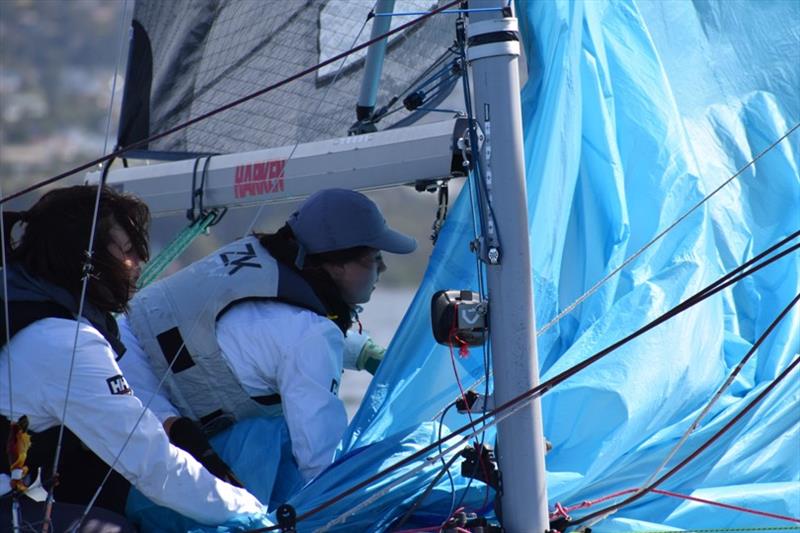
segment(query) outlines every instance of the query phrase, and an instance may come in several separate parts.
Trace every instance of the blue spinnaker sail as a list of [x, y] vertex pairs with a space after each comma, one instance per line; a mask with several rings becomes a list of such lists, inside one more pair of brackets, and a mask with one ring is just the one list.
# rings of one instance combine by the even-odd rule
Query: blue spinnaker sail
[[[540, 328], [800, 121], [800, 3], [789, 1], [554, 1], [517, 2], [530, 78], [522, 93], [536, 317]], [[554, 447], [547, 457], [549, 502], [567, 506], [640, 486], [649, 478], [756, 339], [800, 290], [800, 257], [795, 252], [651, 331], [554, 389], [543, 398], [544, 432]], [[795, 132], [675, 226], [563, 319], [538, 337], [542, 378], [546, 380], [632, 332], [800, 227], [800, 132]], [[447, 348], [435, 344], [429, 327], [429, 297], [438, 289], [477, 289], [478, 276], [468, 242], [474, 237], [472, 207], [465, 189], [454, 206], [432, 255], [428, 271], [341, 446], [338, 462], [288, 500], [301, 514], [435, 439], [441, 422], [445, 432], [468, 421], [452, 409], [441, 419], [442, 410], [459, 395]], [[729, 432], [660, 487], [665, 490], [784, 516], [800, 518], [800, 381], [796, 371]], [[676, 465], [730, 420], [800, 354], [800, 309], [792, 309], [666, 468]], [[785, 520], [651, 494], [593, 527], [596, 532], [792, 526]], [[406, 467], [297, 525], [302, 532], [324, 526], [345, 511], [353, 512], [336, 530], [386, 529], [422, 493], [442, 464], [429, 464], [362, 509], [355, 507], [411, 470]], [[450, 482], [445, 475], [420, 509], [423, 520], [442, 521], [451, 510]], [[483, 353], [475, 348], [467, 358], [455, 358], [463, 386], [483, 389]], [[464, 503], [470, 509], [482, 505], [484, 485], [474, 481]], [[464, 493], [465, 480], [456, 475], [453, 484]]]
[[[543, 325], [800, 121], [800, 5], [795, 2], [685, 2], [519, 2], [518, 9], [530, 74], [523, 96], [532, 260], [538, 325]], [[638, 486], [650, 476], [753, 342], [800, 290], [800, 259], [796, 252], [652, 331], [556, 388], [542, 399], [546, 435], [555, 447], [547, 458], [550, 503], [573, 504]], [[800, 227], [800, 132], [795, 132], [665, 235], [537, 341], [545, 380], [637, 329]], [[458, 394], [446, 348], [434, 345], [425, 311], [432, 293], [441, 288], [475, 288], [477, 278], [467, 242], [472, 236], [470, 205], [462, 196], [436, 246], [427, 275], [343, 443], [347, 450], [384, 439], [395, 428], [428, 421]], [[662, 487], [669, 490], [795, 517], [800, 517], [800, 381], [795, 374], [729, 433]], [[686, 457], [765, 387], [800, 353], [800, 311], [796, 307], [781, 323], [669, 466]], [[780, 520], [683, 502], [666, 496], [649, 496], [595, 527], [595, 531], [643, 530], [651, 526], [685, 528], [788, 525]], [[460, 361], [462, 380], [470, 384], [483, 374], [481, 355]], [[453, 428], [467, 421], [452, 414], [445, 422]]]

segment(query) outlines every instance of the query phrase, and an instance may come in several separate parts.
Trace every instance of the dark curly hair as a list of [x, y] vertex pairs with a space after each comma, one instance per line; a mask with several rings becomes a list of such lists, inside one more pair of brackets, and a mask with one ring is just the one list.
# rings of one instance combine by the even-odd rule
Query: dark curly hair
[[[80, 185], [52, 190], [43, 195], [29, 211], [3, 213], [4, 239], [8, 264], [18, 264], [30, 274], [66, 289], [77, 299], [80, 295], [97, 193], [97, 186]], [[87, 300], [103, 312], [122, 312], [126, 310], [132, 281], [125, 265], [108, 250], [112, 240], [110, 232], [116, 222], [130, 238], [133, 249], [143, 262], [149, 260], [148, 231], [150, 216], [148, 207], [137, 198], [119, 193], [108, 187], [101, 189], [93, 258], [93, 277], [87, 285]], [[19, 222], [23, 223], [23, 234], [16, 242], [12, 242], [12, 227]]]

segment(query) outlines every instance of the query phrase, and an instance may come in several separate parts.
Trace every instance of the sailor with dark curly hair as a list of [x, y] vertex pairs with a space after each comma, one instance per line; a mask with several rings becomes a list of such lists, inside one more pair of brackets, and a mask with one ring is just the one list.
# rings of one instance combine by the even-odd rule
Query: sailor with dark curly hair
[[[23, 505], [23, 519], [30, 523], [43, 519], [42, 505], [31, 502], [25, 489], [38, 475], [47, 488], [53, 487], [56, 505], [52, 516], [56, 530], [67, 530], [71, 504], [79, 504], [78, 517], [100, 488], [95, 507], [123, 514], [132, 485], [156, 502], [205, 524], [218, 524], [240, 514], [262, 512], [262, 506], [254, 496], [215, 477], [186, 452], [171, 444], [159, 420], [137, 399], [116, 361], [125, 354], [112, 313], [124, 312], [134, 290], [141, 264], [149, 255], [147, 233], [150, 211], [141, 201], [106, 188], [101, 190], [92, 254], [88, 254], [98, 189], [93, 186], [77, 186], [49, 191], [28, 212], [4, 212], [5, 259], [0, 321], [2, 350], [0, 354], [0, 441], [4, 446], [11, 432], [16, 455], [25, 456], [23, 428], [30, 429], [32, 443], [23, 464], [22, 457], [0, 457], [0, 497], [16, 490]], [[11, 497], [0, 500], [0, 515], [9, 513]], [[21, 237], [12, 243], [12, 228], [22, 222]], [[61, 445], [57, 472], [53, 472], [57, 446]], [[85, 294], [81, 292], [88, 275]], [[66, 431], [59, 437], [62, 423]]]

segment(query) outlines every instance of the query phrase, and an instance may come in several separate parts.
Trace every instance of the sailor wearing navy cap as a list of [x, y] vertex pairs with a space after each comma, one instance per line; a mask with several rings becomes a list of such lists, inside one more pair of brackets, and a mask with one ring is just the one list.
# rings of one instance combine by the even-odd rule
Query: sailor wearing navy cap
[[292, 453], [303, 480], [309, 480], [331, 463], [335, 449], [347, 425], [345, 408], [337, 393], [343, 368], [374, 370], [382, 352], [364, 336], [351, 331], [357, 306], [367, 302], [386, 266], [382, 253], [408, 254], [416, 249], [416, 240], [390, 228], [376, 205], [362, 193], [341, 189], [326, 189], [311, 195], [276, 233], [251, 235], [228, 245], [184, 269], [140, 291], [131, 304], [127, 318], [121, 321], [122, 335], [130, 354], [121, 363], [129, 382], [138, 391], [155, 391], [163, 373], [169, 401], [156, 402], [155, 412], [169, 425], [177, 417], [194, 420], [210, 435], [238, 421], [253, 416], [284, 416], [290, 437]]

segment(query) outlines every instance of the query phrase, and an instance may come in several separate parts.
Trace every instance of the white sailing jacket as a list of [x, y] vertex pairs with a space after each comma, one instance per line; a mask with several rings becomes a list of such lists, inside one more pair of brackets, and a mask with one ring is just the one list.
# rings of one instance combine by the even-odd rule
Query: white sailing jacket
[[[138, 397], [134, 395], [116, 362], [110, 345], [93, 326], [81, 323], [78, 337], [66, 416], [66, 425], [87, 447], [109, 465], [117, 458], [114, 468], [152, 501], [205, 524], [219, 524], [241, 513], [260, 513], [262, 505], [246, 491], [224, 483], [205, 470], [190, 454], [170, 444], [159, 420], [150, 411], [145, 411]], [[0, 415], [17, 418], [23, 414], [28, 415], [31, 431], [39, 432], [58, 425], [61, 420], [65, 402], [76, 321], [58, 318], [47, 318], [36, 322], [18, 332], [0, 354]], [[13, 396], [13, 413], [10, 412], [9, 391]], [[0, 494], [9, 490], [5, 483], [0, 489]], [[12, 380], [9, 384], [9, 363]]]
[[[255, 300], [236, 303], [217, 321], [216, 336], [222, 356], [247, 393], [253, 397], [280, 394], [283, 412], [289, 429], [293, 455], [305, 480], [311, 479], [331, 463], [337, 445], [347, 426], [346, 410], [338, 395], [345, 349], [345, 338], [334, 322], [309, 310], [274, 300]], [[177, 415], [164, 394], [154, 392], [160, 377], [154, 375], [148, 357], [133, 335], [126, 320], [119, 319], [121, 336], [128, 350], [119, 363], [135, 390], [142, 396], [147, 398], [156, 393], [152, 405], [161, 419]]]

